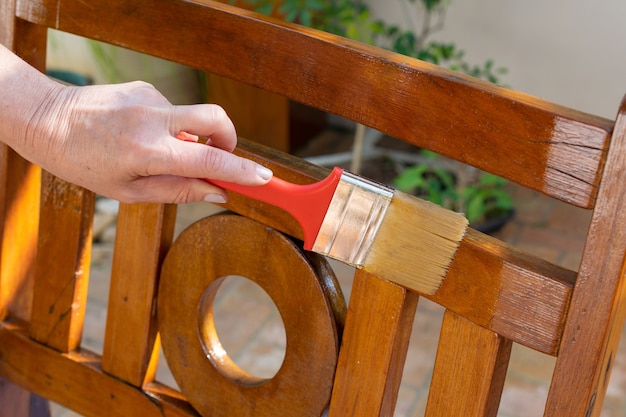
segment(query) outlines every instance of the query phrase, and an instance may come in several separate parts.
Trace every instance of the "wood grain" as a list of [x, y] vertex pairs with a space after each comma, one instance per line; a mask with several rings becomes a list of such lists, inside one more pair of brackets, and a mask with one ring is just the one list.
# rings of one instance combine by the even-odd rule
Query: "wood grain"
[[[29, 163], [4, 144], [0, 144], [0, 318], [9, 314], [24, 319], [30, 318], [32, 301], [31, 292], [33, 284], [39, 216], [41, 169]], [[17, 19], [11, 14], [15, 9], [14, 0], [0, 3], [0, 41], [36, 68], [43, 69], [45, 61], [46, 29]]]
[[176, 213], [176, 205], [150, 204], [121, 204], [118, 217], [115, 247], [112, 265], [111, 281], [102, 362], [103, 370], [131, 384], [139, 387], [153, 380], [156, 369], [159, 347], [155, 344], [157, 339], [156, 306], [156, 297], [161, 264], [171, 244], [173, 237]]
[[[557, 351], [576, 273], [559, 267], [537, 257], [523, 252], [501, 241], [469, 228], [460, 246], [439, 291], [435, 294], [427, 297], [485, 327], [517, 342], [555, 356]], [[281, 176], [292, 182], [306, 184], [322, 179], [328, 172], [296, 158], [247, 141], [242, 141], [238, 154], [255, 160], [273, 169], [276, 175]], [[234, 211], [259, 221], [302, 240], [302, 233], [296, 221], [283, 210], [237, 195], [231, 195], [227, 207]], [[527, 322], [518, 324], [519, 317], [524, 317]]]
[[[164, 3], [156, 0], [116, 0], [81, 2], [50, 0], [34, 0], [19, 4], [17, 16], [36, 23], [155, 55], [252, 85], [375, 128], [392, 136], [480, 168], [581, 207], [593, 207], [599, 179], [597, 173], [603, 164], [613, 122], [566, 108], [540, 99], [474, 79], [418, 60], [311, 29], [300, 27], [234, 7], [209, 1]], [[172, 21], [183, 22], [194, 31], [182, 31]], [[102, 8], [108, 8], [107, 14], [100, 13]], [[198, 45], [203, 45], [202, 53], [198, 53]]]
[[60, 354], [56, 351], [34, 341], [27, 336], [24, 323], [16, 322], [0, 324], [0, 374], [10, 381], [30, 391], [36, 392], [49, 399], [86, 417], [99, 417], [103, 415], [114, 417], [140, 417], [151, 416], [182, 417], [199, 416], [178, 393], [159, 384], [151, 384], [143, 391], [111, 376], [101, 371], [101, 358], [85, 349], [67, 354]]
[[346, 324], [329, 412], [329, 417], [340, 417], [350, 415], [363, 417], [376, 416], [392, 416], [394, 411], [418, 300], [417, 294], [409, 292], [404, 288], [393, 283], [379, 279], [362, 271], [357, 271], [353, 285]]
[[546, 407], [546, 416], [599, 416], [626, 315], [626, 285], [624, 281], [624, 270], [626, 263], [626, 222], [626, 185], [623, 174], [626, 170], [626, 97], [621, 103], [611, 147], [602, 180], [602, 185], [592, 220], [561, 343]]
[[458, 416], [493, 417], [497, 415], [512, 346], [512, 342], [490, 331], [484, 329], [450, 311], [446, 311], [442, 326], [425, 416], [430, 417], [453, 417]]
[[91, 254], [92, 229], [95, 199], [94, 193], [83, 188], [59, 179], [48, 173], [44, 173], [42, 185], [41, 217], [35, 271], [35, 283], [33, 291], [33, 304], [30, 327], [30, 335], [36, 340], [62, 352], [67, 352], [78, 348], [81, 341], [87, 294]]
[[[181, 390], [202, 415], [245, 416], [318, 416], [322, 414], [330, 398], [339, 346], [335, 319], [337, 315], [331, 310], [336, 303], [328, 301], [326, 288], [335, 286], [321, 284], [329, 278], [317, 275], [318, 271], [329, 270], [312, 266], [308, 257], [287, 237], [261, 224], [240, 216], [226, 214], [208, 217], [187, 228], [174, 243], [164, 262], [159, 288], [158, 310], [159, 328], [167, 361]], [[236, 365], [220, 343], [212, 315], [212, 306], [220, 284], [226, 276], [239, 276], [247, 278], [259, 285], [273, 300], [283, 321], [287, 342], [283, 363], [274, 377], [267, 379], [250, 374]]]

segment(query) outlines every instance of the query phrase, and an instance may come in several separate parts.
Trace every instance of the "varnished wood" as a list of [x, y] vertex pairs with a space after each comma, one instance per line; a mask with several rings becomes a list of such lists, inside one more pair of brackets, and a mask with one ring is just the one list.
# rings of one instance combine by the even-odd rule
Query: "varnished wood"
[[[556, 355], [576, 273], [520, 251], [501, 241], [470, 229], [462, 242], [439, 291], [429, 298], [450, 309], [464, 315], [479, 324], [519, 343], [552, 355]], [[327, 174], [327, 170], [321, 169], [298, 159], [246, 141], [242, 141], [238, 153], [272, 168], [276, 174], [296, 183], [306, 184], [319, 180]], [[233, 194], [226, 205], [229, 209], [258, 220], [277, 229], [301, 239], [303, 234], [296, 221], [288, 214], [280, 209]], [[521, 316], [526, 320], [521, 325], [517, 322]]]
[[102, 363], [103, 370], [133, 385], [140, 387], [153, 379], [157, 364], [155, 354], [159, 349], [155, 344], [157, 335], [156, 314], [155, 306], [160, 266], [173, 238], [176, 212], [176, 205], [138, 204], [133, 205], [121, 204], [118, 217], [115, 248], [112, 266], [111, 280]]
[[[403, 140], [471, 164], [577, 206], [595, 209], [579, 274], [566, 270], [477, 232], [467, 232], [440, 290], [429, 298], [447, 308], [426, 415], [495, 416], [512, 341], [556, 357], [556, 367], [546, 407], [546, 417], [598, 416], [626, 311], [622, 278], [626, 245], [623, 174], [626, 104], [622, 108], [617, 123], [504, 89], [403, 56], [209, 1], [105, 0], [25, 0], [0, 3], [0, 39], [41, 70], [45, 59], [45, 29], [49, 26], [177, 61], [355, 120]], [[319, 415], [332, 392], [330, 415], [387, 415], [392, 414], [418, 295], [378, 277], [358, 271], [349, 311], [342, 310], [336, 283], [291, 289], [291, 280], [310, 274], [324, 277], [328, 267], [297, 251], [296, 262], [282, 258], [296, 246], [278, 230], [298, 239], [303, 235], [296, 221], [283, 211], [232, 194], [227, 207], [252, 219], [256, 238], [246, 239], [248, 227], [232, 226], [234, 215], [210, 233], [203, 227], [214, 219], [194, 225], [168, 255], [157, 307], [167, 353], [184, 392], [206, 417], [234, 410], [233, 415]], [[55, 255], [54, 246], [44, 239], [37, 243], [39, 171], [5, 148], [0, 148], [0, 251], [0, 311], [0, 376], [88, 416], [113, 415], [198, 416], [181, 393], [153, 381], [156, 352], [154, 305], [156, 278], [169, 241], [172, 216], [165, 207], [123, 208], [120, 219], [126, 229], [118, 238], [104, 359], [77, 348], [78, 319], [60, 333], [68, 345], [50, 344], [68, 354], [33, 341], [27, 332], [49, 331], [54, 321], [41, 320], [46, 304], [37, 302], [30, 320], [34, 251], [39, 244], [41, 261]], [[281, 274], [266, 284], [279, 306], [288, 331], [288, 358], [276, 378], [257, 386], [276, 389], [268, 393], [245, 384], [260, 381], [245, 376], [237, 383], [215, 372], [198, 340], [197, 300], [207, 287], [204, 274], [223, 275], [272, 266]], [[327, 171], [290, 156], [244, 141], [236, 153], [260, 161], [291, 182], [308, 183], [324, 178]], [[34, 299], [47, 300], [43, 290], [51, 287], [57, 295], [72, 259], [80, 259], [78, 249], [55, 266], [55, 282], [50, 286], [38, 277]], [[49, 196], [44, 192], [42, 231], [55, 230]], [[276, 404], [249, 406], [287, 395], [308, 401], [305, 411], [279, 400]], [[63, 198], [63, 219], [72, 218], [72, 202], [85, 206], [77, 190]], [[71, 248], [84, 247], [84, 228], [69, 224]], [[338, 338], [345, 318], [346, 325], [337, 363]], [[235, 387], [236, 396], [223, 395], [224, 386]], [[306, 298], [322, 292], [320, 305]], [[207, 250], [205, 246], [214, 237], [220, 242]], [[216, 380], [224, 383], [206, 391]], [[205, 384], [207, 373], [215, 377]]]
[[448, 310], [444, 316], [433, 374], [428, 397], [428, 404], [425, 417], [452, 417], [459, 416], [496, 417], [505, 380], [507, 368], [512, 346], [512, 342], [495, 333], [480, 327], [468, 320]]
[[273, 93], [213, 74], [207, 74], [207, 88], [209, 102], [218, 104], [224, 108], [233, 122], [237, 130], [237, 134], [241, 137], [250, 139], [278, 150], [288, 152], [290, 147], [289, 134], [289, 103], [288, 99]]
[[598, 199], [594, 212], [573, 295], [546, 407], [546, 416], [572, 415], [599, 416], [626, 313], [626, 289], [624, 281], [624, 270], [626, 259], [626, 212], [624, 208], [626, 196], [626, 188], [623, 175], [626, 170], [626, 97], [621, 104]]
[[198, 417], [198, 415], [180, 395], [158, 384], [151, 384], [140, 390], [103, 372], [101, 368], [101, 358], [85, 349], [67, 354], [60, 354], [56, 351], [34, 341], [28, 337], [23, 323], [14, 322], [0, 324], [0, 374], [9, 380], [31, 391], [37, 392], [55, 402], [71, 409], [87, 417], [100, 417], [104, 415], [114, 417], [141, 417], [162, 415], [168, 417]]
[[95, 196], [92, 192], [59, 179], [48, 173], [44, 173], [42, 185], [41, 218], [35, 270], [36, 277], [33, 292], [33, 305], [30, 326], [30, 335], [36, 340], [62, 352], [66, 352], [76, 349], [80, 346], [86, 303], [90, 264], [92, 230]]
[[348, 314], [329, 412], [329, 417], [340, 417], [350, 415], [366, 417], [373, 416], [389, 416], [393, 415], [418, 299], [417, 295], [396, 284], [381, 280], [362, 271], [357, 271], [352, 290]]
[[[294, 243], [281, 234], [249, 219], [233, 215], [217, 215], [201, 220], [184, 231], [174, 243], [164, 262], [159, 291], [159, 328], [167, 361], [178, 384], [191, 403], [202, 415], [247, 416], [275, 415], [288, 416], [320, 416], [329, 401], [338, 350], [338, 342], [333, 305], [327, 298], [326, 287], [320, 282], [329, 279], [315, 274], [322, 269], [311, 266], [308, 259]], [[269, 379], [261, 379], [239, 368], [223, 350], [216, 332], [212, 314], [212, 304], [222, 279], [230, 275], [243, 276], [258, 284], [273, 300], [281, 316], [285, 328], [287, 343], [284, 360], [277, 374]], [[207, 317], [198, 315], [206, 308]], [[247, 245], [240, 244], [243, 238]]]
[[[593, 207], [599, 179], [597, 172], [602, 166], [613, 125], [612, 121], [575, 111], [517, 92], [496, 86], [401, 55], [314, 30], [299, 27], [233, 7], [209, 1], [164, 3], [156, 1], [126, 0], [81, 2], [49, 0], [30, 0], [17, 10], [18, 16], [29, 21], [148, 53], [234, 79], [370, 126], [393, 136], [510, 179], [525, 186], [582, 207]], [[183, 21], [194, 31], [180, 31], [171, 21]], [[198, 53], [195, 45], [203, 45], [202, 53]], [[154, 36], [154, 28], [159, 28], [159, 36]], [[105, 15], [99, 11], [103, 8], [109, 9]]]
[[[0, 216], [1, 222], [0, 233], [0, 318], [9, 314], [26, 320], [30, 317], [32, 301], [30, 292], [33, 284], [39, 216], [41, 169], [27, 162], [4, 144], [0, 144]], [[0, 16], [0, 41], [37, 68], [42, 69], [45, 58], [45, 45], [46, 33], [45, 28], [30, 24], [6, 14]], [[14, 10], [14, 1], [8, 1], [0, 5], [0, 12], [10, 12]]]

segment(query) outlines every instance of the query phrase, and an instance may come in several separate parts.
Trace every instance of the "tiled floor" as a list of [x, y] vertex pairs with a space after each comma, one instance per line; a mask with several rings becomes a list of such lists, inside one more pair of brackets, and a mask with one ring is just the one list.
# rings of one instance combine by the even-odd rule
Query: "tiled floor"
[[[232, 358], [243, 368], [259, 376], [271, 376], [280, 366], [285, 344], [285, 335], [279, 315], [268, 296], [245, 279], [230, 278], [220, 290], [220, 296], [215, 306], [218, 331], [221, 341]], [[524, 250], [571, 269], [577, 269], [583, 247], [583, 239], [590, 220], [590, 213], [548, 199], [535, 193], [511, 186], [518, 210], [515, 219], [498, 233], [499, 237]], [[423, 298], [419, 304], [395, 416], [414, 417], [423, 415], [442, 314], [442, 308]], [[550, 378], [554, 364], [554, 359], [520, 346], [514, 346], [499, 414], [503, 417], [526, 417], [541, 416]], [[102, 349], [112, 245], [110, 236], [114, 229], [109, 227], [102, 233], [100, 241], [94, 245], [93, 260], [84, 344], [98, 353]], [[621, 344], [619, 352], [615, 359], [613, 373], [602, 417], [626, 417], [626, 342]], [[204, 203], [179, 207], [177, 231], [181, 230], [193, 221], [208, 214], [214, 209]], [[348, 300], [351, 286], [352, 268], [333, 261], [333, 266]], [[158, 379], [175, 387], [175, 383], [164, 364], [159, 368]], [[77, 416], [73, 412], [54, 406], [55, 417]]]

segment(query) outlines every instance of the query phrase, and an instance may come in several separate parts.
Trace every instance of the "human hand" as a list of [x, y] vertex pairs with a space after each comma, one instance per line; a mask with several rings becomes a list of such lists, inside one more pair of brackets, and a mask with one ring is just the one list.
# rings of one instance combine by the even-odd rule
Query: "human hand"
[[[196, 201], [225, 202], [226, 192], [200, 178], [219, 179], [246, 185], [262, 185], [272, 177], [271, 171], [251, 161], [231, 154], [237, 140], [234, 126], [221, 107], [207, 104], [187, 106], [173, 106], [151, 85], [141, 82], [123, 84], [81, 87], [54, 86], [30, 120], [24, 139], [13, 146], [21, 155], [59, 177], [82, 186], [99, 194], [125, 202], [187, 203]], [[207, 144], [195, 143], [198, 135], [209, 137]]]

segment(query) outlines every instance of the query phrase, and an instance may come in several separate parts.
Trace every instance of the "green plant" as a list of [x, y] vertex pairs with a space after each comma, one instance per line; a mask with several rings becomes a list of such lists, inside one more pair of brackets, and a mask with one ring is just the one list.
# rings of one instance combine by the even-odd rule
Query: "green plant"
[[476, 225], [484, 223], [489, 219], [501, 217], [511, 213], [514, 208], [512, 198], [504, 188], [507, 181], [497, 176], [487, 173], [480, 173], [477, 179], [462, 186], [458, 186], [458, 181], [453, 171], [440, 166], [431, 166], [427, 164], [417, 164], [407, 168], [394, 179], [394, 186], [401, 191], [414, 194], [420, 197], [442, 206], [465, 214], [471, 224]]

